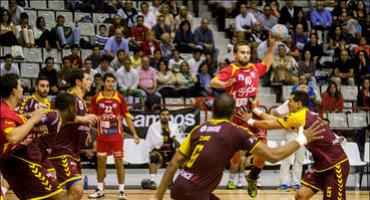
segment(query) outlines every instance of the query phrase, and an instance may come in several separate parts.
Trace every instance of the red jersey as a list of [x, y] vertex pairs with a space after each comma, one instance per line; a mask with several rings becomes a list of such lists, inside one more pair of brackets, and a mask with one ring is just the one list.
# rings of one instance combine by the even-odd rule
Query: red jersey
[[123, 139], [123, 131], [122, 122], [123, 118], [130, 117], [125, 99], [126, 98], [117, 92], [116, 91], [112, 97], [105, 97], [101, 91], [92, 98], [90, 107], [91, 111], [90, 112], [97, 115], [99, 117], [98, 130], [97, 140], [100, 141], [111, 142]]
[[[328, 170], [345, 161], [348, 160], [347, 156], [344, 151], [341, 145], [327, 124], [322, 128], [326, 131], [323, 134], [324, 138], [322, 139], [316, 140], [306, 145], [306, 147], [312, 154], [314, 159], [314, 163], [312, 167], [315, 171], [320, 172]], [[283, 119], [279, 117], [278, 122], [285, 128], [296, 132], [300, 126], [303, 126], [305, 129], [312, 125], [316, 120], [321, 120], [317, 114], [310, 111], [306, 108], [304, 108], [294, 113], [291, 113]]]
[[254, 64], [250, 63], [245, 67], [239, 67], [234, 64], [232, 64], [219, 72], [217, 74], [218, 79], [222, 81], [226, 81], [233, 78], [237, 81], [231, 86], [226, 88], [226, 92], [233, 96], [236, 102], [236, 108], [248, 105], [248, 98], [257, 96], [259, 82], [259, 78], [265, 74], [267, 67], [265, 63], [261, 63]]

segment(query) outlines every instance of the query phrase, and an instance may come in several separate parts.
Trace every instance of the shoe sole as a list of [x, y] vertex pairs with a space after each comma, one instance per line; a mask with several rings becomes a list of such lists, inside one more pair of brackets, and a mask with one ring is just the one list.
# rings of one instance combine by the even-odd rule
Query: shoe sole
[[96, 199], [104, 197], [104, 195], [97, 197], [92, 197], [88, 196], [88, 199]]

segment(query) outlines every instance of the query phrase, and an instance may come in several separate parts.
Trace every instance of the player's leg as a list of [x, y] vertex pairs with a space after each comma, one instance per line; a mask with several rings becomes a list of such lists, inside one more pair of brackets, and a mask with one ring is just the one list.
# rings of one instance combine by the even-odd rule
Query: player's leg
[[307, 200], [309, 199], [315, 194], [323, 188], [324, 184], [323, 180], [325, 180], [325, 176], [324, 176], [320, 173], [318, 173], [311, 169], [308, 169], [304, 177], [301, 181], [302, 186], [301, 187], [296, 193], [295, 198], [297, 200]]
[[281, 161], [280, 169], [279, 174], [280, 185], [279, 188], [280, 191], [284, 191], [288, 192], [289, 191], [290, 169], [291, 161], [293, 158], [294, 157], [290, 156]]
[[6, 195], [6, 194], [10, 187], [8, 183], [5, 179], [5, 178], [2, 177], [1, 184], [1, 188], [3, 196], [4, 198]]
[[326, 177], [326, 179], [324, 189], [324, 200], [335, 199], [340, 199], [345, 200], [346, 198], [345, 190], [346, 186], [346, 183], [349, 171], [349, 166], [348, 161], [341, 164], [336, 165], [333, 169], [332, 168]]
[[123, 163], [123, 138], [121, 141], [117, 142], [111, 143], [110, 148], [111, 146], [111, 152], [113, 152], [115, 162], [115, 166], [117, 171], [117, 177], [119, 185], [118, 192], [118, 199], [124, 200], [127, 199], [124, 191], [125, 175], [125, 169]]
[[160, 152], [156, 151], [152, 151], [151, 153], [150, 151], [149, 158], [150, 163], [149, 166], [149, 173], [151, 182], [146, 189], [153, 189], [151, 190], [157, 189], [157, 184], [156, 186], [155, 180], [158, 168], [160, 166], [163, 164], [163, 158]]
[[241, 154], [241, 158], [238, 169], [238, 181], [236, 185], [237, 188], [243, 188], [243, 179], [245, 179], [244, 171], [245, 171], [246, 162], [245, 151], [242, 151]]
[[108, 145], [104, 142], [98, 141], [98, 139], [96, 143], [97, 159], [97, 187], [94, 193], [90, 194], [89, 197], [90, 198], [100, 198], [104, 196], [104, 180], [106, 173], [106, 165], [108, 153], [108, 149], [107, 149], [109, 145]]
[[67, 192], [62, 192], [60, 193], [50, 197], [50, 199], [57, 200], [69, 200], [69, 198]]
[[300, 147], [293, 155], [294, 155], [294, 160], [292, 168], [293, 180], [293, 188], [294, 190], [298, 190], [300, 187], [301, 186], [299, 181], [301, 180], [303, 167], [305, 156], [305, 151], [306, 151], [304, 147]]
[[295, 200], [306, 200], [310, 199], [313, 195], [315, 195], [317, 191], [316, 191], [312, 188], [305, 185], [301, 185], [303, 186], [296, 192], [295, 196]]
[[68, 193], [69, 200], [81, 200], [83, 195], [83, 183], [82, 179], [78, 179], [66, 184], [66, 186]]
[[241, 152], [239, 151], [234, 154], [235, 155], [231, 158], [230, 163], [230, 171], [229, 180], [226, 187], [228, 189], [234, 189], [236, 188], [234, 182], [234, 180], [238, 172], [241, 159]]

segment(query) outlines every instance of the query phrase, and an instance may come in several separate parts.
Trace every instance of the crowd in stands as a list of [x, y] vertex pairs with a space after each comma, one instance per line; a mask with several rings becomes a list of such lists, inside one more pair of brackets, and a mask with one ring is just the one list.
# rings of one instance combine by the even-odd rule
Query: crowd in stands
[[[266, 53], [268, 48], [266, 40], [270, 30], [277, 22], [286, 25], [289, 30], [289, 36], [276, 44], [271, 70], [264, 78], [264, 84], [273, 86], [280, 85], [295, 85], [299, 89], [304, 84], [314, 89], [319, 85], [327, 84], [328, 88], [322, 95], [322, 109], [332, 112], [340, 111], [343, 107], [343, 98], [340, 91], [340, 85], [357, 85], [360, 91], [358, 105], [365, 106], [369, 104], [368, 84], [370, 75], [369, 47], [370, 25], [369, 5], [364, 0], [352, 1], [317, 1], [307, 12], [290, 0], [284, 1], [218, 1], [208, 0], [207, 4], [216, 20], [219, 31], [227, 31], [231, 43], [226, 47], [216, 46], [213, 30], [209, 28], [209, 19], [203, 17], [198, 25], [193, 19], [199, 15], [199, 1], [192, 0], [193, 13], [187, 8], [188, 1], [160, 0], [134, 2], [130, 0], [65, 0], [65, 6], [71, 11], [110, 13], [113, 18], [99, 25], [93, 41], [87, 45], [93, 52], [83, 61], [79, 54], [81, 47], [85, 48], [81, 38], [81, 27], [67, 25], [64, 15], [56, 16], [55, 26], [48, 29], [44, 17], [39, 16], [35, 23], [37, 27], [32, 27], [22, 1], [10, 0], [8, 7], [1, 8], [0, 25], [0, 46], [11, 46], [18, 45], [29, 48], [64, 49], [71, 49], [71, 54], [62, 58], [62, 66], [58, 72], [54, 67], [54, 58], [48, 57], [45, 61], [46, 66], [39, 73], [50, 78], [51, 94], [56, 94], [67, 87], [65, 79], [71, 69], [82, 68], [90, 74], [90, 78], [94, 81], [94, 92], [100, 91], [101, 78], [106, 73], [113, 73], [117, 78], [117, 89], [127, 96], [146, 98], [148, 109], [161, 98], [170, 97], [201, 97], [215, 95], [219, 92], [211, 88], [209, 84], [214, 74], [233, 61], [233, 44], [241, 40], [248, 40], [251, 45], [251, 62], [258, 62]], [[2, 74], [13, 72], [20, 74], [18, 68], [12, 64], [13, 58], [7, 54], [1, 68]], [[226, 27], [226, 20], [231, 17], [235, 18], [235, 24]], [[330, 77], [319, 77], [318, 71], [329, 71]], [[227, 55], [219, 55], [219, 48], [227, 48]], [[321, 62], [323, 57], [333, 57], [329, 62]], [[311, 101], [316, 102], [315, 95], [321, 95], [315, 91]]]

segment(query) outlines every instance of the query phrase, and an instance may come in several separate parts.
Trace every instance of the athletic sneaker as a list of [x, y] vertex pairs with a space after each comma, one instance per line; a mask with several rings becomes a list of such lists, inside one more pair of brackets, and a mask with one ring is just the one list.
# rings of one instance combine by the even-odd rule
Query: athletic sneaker
[[289, 190], [289, 186], [285, 184], [281, 184], [283, 185], [280, 185], [278, 190], [281, 191], [288, 192]]
[[102, 191], [98, 189], [96, 189], [94, 193], [89, 195], [88, 198], [90, 199], [94, 199], [104, 197], [104, 191]]
[[261, 182], [258, 180], [257, 181], [257, 188], [260, 189], [263, 187]]
[[234, 186], [234, 181], [230, 180], [227, 182], [226, 189], [236, 189], [235, 184]]
[[157, 184], [153, 181], [151, 181], [148, 187], [148, 189], [152, 190], [156, 190], [157, 188]]
[[296, 182], [293, 186], [294, 191], [295, 190], [299, 190], [301, 186], [300, 183]]
[[127, 200], [127, 197], [124, 191], [119, 191], [118, 196], [118, 200]]
[[243, 188], [243, 183], [242, 182], [238, 182], [236, 186], [236, 188], [241, 189]]
[[255, 198], [257, 195], [258, 190], [257, 187], [257, 180], [252, 179], [248, 177], [247, 178], [247, 184], [248, 182], [247, 190], [250, 197]]

